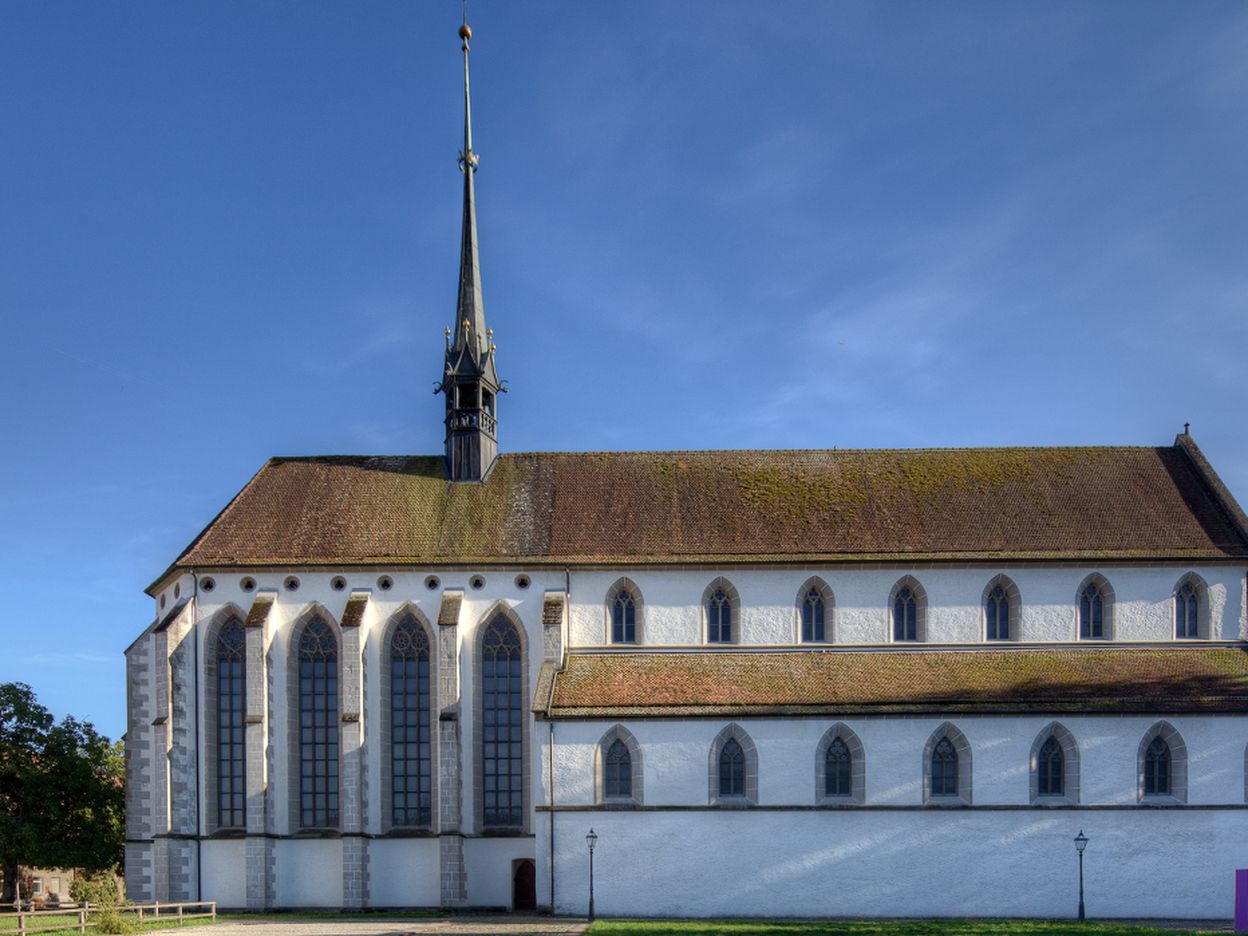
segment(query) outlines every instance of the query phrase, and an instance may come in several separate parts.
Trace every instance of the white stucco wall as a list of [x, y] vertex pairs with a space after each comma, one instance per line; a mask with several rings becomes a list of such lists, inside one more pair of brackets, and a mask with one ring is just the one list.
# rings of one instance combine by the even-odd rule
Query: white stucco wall
[[245, 866], [245, 841], [241, 839], [218, 839], [201, 842], [202, 886], [206, 899], [215, 900], [219, 909], [240, 909], [246, 907], [246, 875], [242, 873]]
[[599, 915], [684, 916], [1074, 916], [1077, 908], [1078, 868], [1073, 839], [1081, 829], [1090, 840], [1085, 856], [1087, 911], [1092, 917], [1151, 917], [1229, 918], [1233, 911], [1233, 870], [1248, 863], [1248, 811], [1240, 811], [861, 810], [769, 811], [559, 813], [556, 817], [556, 911], [584, 914], [589, 887], [585, 834], [591, 824], [599, 837], [595, 855], [595, 902]]
[[275, 901], [277, 907], [311, 907], [334, 908], [342, 906], [342, 841], [335, 839], [278, 840], [275, 851]]
[[[1127, 641], [1165, 641], [1174, 639], [1173, 592], [1182, 575], [1195, 570], [1207, 583], [1212, 638], [1234, 640], [1248, 634], [1243, 603], [1244, 568], [1230, 565], [1192, 567], [1175, 564], [1104, 567], [1073, 565], [1046, 567], [985, 567], [923, 566], [713, 570], [629, 570], [626, 575], [641, 591], [644, 607], [642, 644], [646, 646], [695, 646], [704, 644], [701, 598], [706, 586], [720, 574], [735, 586], [741, 599], [739, 645], [790, 645], [800, 640], [796, 598], [803, 583], [816, 574], [830, 586], [834, 596], [833, 641], [840, 644], [878, 644], [890, 642], [888, 602], [893, 587], [906, 573], [918, 579], [928, 595], [928, 643], [973, 643], [985, 640], [982, 601], [985, 586], [999, 573], [1008, 575], [1020, 589], [1021, 613], [1016, 639], [1026, 642], [1057, 642], [1077, 640], [1076, 594], [1086, 575], [1097, 571], [1109, 581], [1115, 593], [1115, 639]], [[611, 586], [622, 576], [619, 571], [574, 571], [570, 607], [570, 645], [576, 648], [609, 644], [605, 598]]]
[[440, 903], [438, 842], [435, 838], [375, 839], [369, 842], [369, 887], [370, 905], [377, 907], [437, 907]]

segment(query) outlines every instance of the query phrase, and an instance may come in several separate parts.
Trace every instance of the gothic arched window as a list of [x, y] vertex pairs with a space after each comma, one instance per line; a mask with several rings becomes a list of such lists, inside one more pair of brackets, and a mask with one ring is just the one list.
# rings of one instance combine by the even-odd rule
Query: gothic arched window
[[897, 590], [894, 600], [893, 616], [895, 641], [914, 641], [918, 639], [917, 622], [917, 601], [913, 590], [908, 586], [903, 586]]
[[708, 642], [715, 643], [732, 643], [732, 608], [730, 596], [721, 588], [717, 588], [712, 593], [707, 602], [708, 634]]
[[804, 595], [801, 614], [802, 634], [802, 642], [823, 642], [825, 638], [825, 604], [823, 596], [818, 588], [812, 585]]
[[516, 626], [506, 615], [499, 613], [485, 627], [481, 647], [482, 783], [482, 819], [485, 827], [493, 829], [523, 829], [524, 821], [522, 645]]
[[632, 796], [632, 759], [627, 746], [622, 739], [616, 738], [609, 747], [604, 758], [604, 793], [607, 798], [627, 798]]
[[245, 828], [245, 633], [241, 621], [233, 618], [222, 627], [216, 640], [217, 694], [216, 698], [217, 712], [217, 828]]
[[746, 795], [745, 782], [745, 753], [736, 738], [729, 738], [721, 747], [719, 762], [719, 797], [742, 797]]
[[1190, 580], [1184, 580], [1174, 594], [1175, 611], [1176, 637], [1180, 639], [1195, 638], [1200, 637], [1199, 626], [1199, 595], [1195, 586]]
[[335, 828], [339, 821], [339, 755], [337, 643], [331, 627], [319, 616], [313, 618], [304, 629], [299, 642], [299, 696], [300, 826], [304, 828]]
[[1101, 586], [1095, 582], [1090, 582], [1084, 588], [1080, 596], [1079, 614], [1080, 626], [1080, 638], [1085, 639], [1101, 639], [1105, 637], [1104, 618], [1105, 605], [1106, 601]]
[[1159, 736], [1153, 739], [1146, 750], [1144, 761], [1144, 796], [1167, 796], [1171, 794], [1171, 754], [1169, 746], [1163, 738]]
[[958, 795], [958, 752], [947, 736], [939, 739], [932, 752], [930, 770], [931, 796], [948, 796], [953, 797]]
[[1040, 749], [1037, 760], [1038, 796], [1065, 796], [1064, 782], [1065, 772], [1065, 758], [1061, 744], [1051, 735]]
[[431, 686], [429, 641], [424, 629], [413, 616], [407, 615], [395, 627], [391, 637], [389, 662], [390, 672], [391, 788], [392, 822], [395, 827], [427, 827], [431, 824], [432, 800], [430, 707]]
[[987, 628], [986, 635], [988, 640], [1010, 640], [1010, 625], [1009, 602], [1004, 588], [998, 584], [989, 591], [985, 604], [985, 612]]
[[622, 589], [617, 592], [612, 603], [612, 643], [636, 643], [636, 602], [630, 591]]
[[852, 796], [852, 757], [848, 746], [842, 738], [837, 737], [828, 746], [825, 756], [825, 786], [824, 795], [829, 796]]

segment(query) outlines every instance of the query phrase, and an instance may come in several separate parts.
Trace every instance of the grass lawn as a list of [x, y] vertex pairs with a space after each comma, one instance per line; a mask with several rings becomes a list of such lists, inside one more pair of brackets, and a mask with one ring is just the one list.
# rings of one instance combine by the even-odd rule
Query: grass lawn
[[1107, 923], [1064, 921], [974, 920], [822, 921], [701, 921], [599, 920], [589, 930], [590, 936], [660, 936], [665, 933], [683, 936], [996, 936], [1001, 933], [1005, 936], [1178, 936], [1199, 931], [1180, 931]]

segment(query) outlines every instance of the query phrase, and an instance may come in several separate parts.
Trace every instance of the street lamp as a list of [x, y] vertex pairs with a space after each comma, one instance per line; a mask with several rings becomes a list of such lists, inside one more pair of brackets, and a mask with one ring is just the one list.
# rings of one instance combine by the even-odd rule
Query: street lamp
[[[1080, 829], [1079, 834], [1075, 837], [1074, 842], [1079, 858], [1079, 894], [1078, 921], [1085, 921], [1084, 887], [1083, 866], [1083, 858], [1084, 852], [1089, 840]], [[592, 845], [591, 847], [591, 868], [592, 866]]]
[[594, 902], [593, 865], [593, 858], [594, 850], [598, 837], [591, 828], [586, 837], [589, 854], [589, 891], [588, 920], [592, 921], [595, 919]]

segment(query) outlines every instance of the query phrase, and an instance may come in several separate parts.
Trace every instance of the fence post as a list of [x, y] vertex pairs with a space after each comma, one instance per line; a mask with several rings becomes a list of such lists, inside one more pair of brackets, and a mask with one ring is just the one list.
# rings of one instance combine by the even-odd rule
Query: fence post
[[86, 910], [80, 907], [78, 911], [79, 925], [79, 933], [85, 933], [86, 925]]
[[142, 925], [143, 921], [144, 907], [140, 904], [137, 908], [137, 916], [139, 925]]
[[178, 925], [179, 927], [183, 925], [183, 919], [184, 905], [180, 903], [178, 905]]
[[17, 913], [18, 933], [24, 936], [26, 929], [25, 922], [25, 918], [19, 907], [19, 909]]
[[211, 918], [214, 923], [216, 922], [217, 912], [217, 904], [214, 900], [211, 905]]

